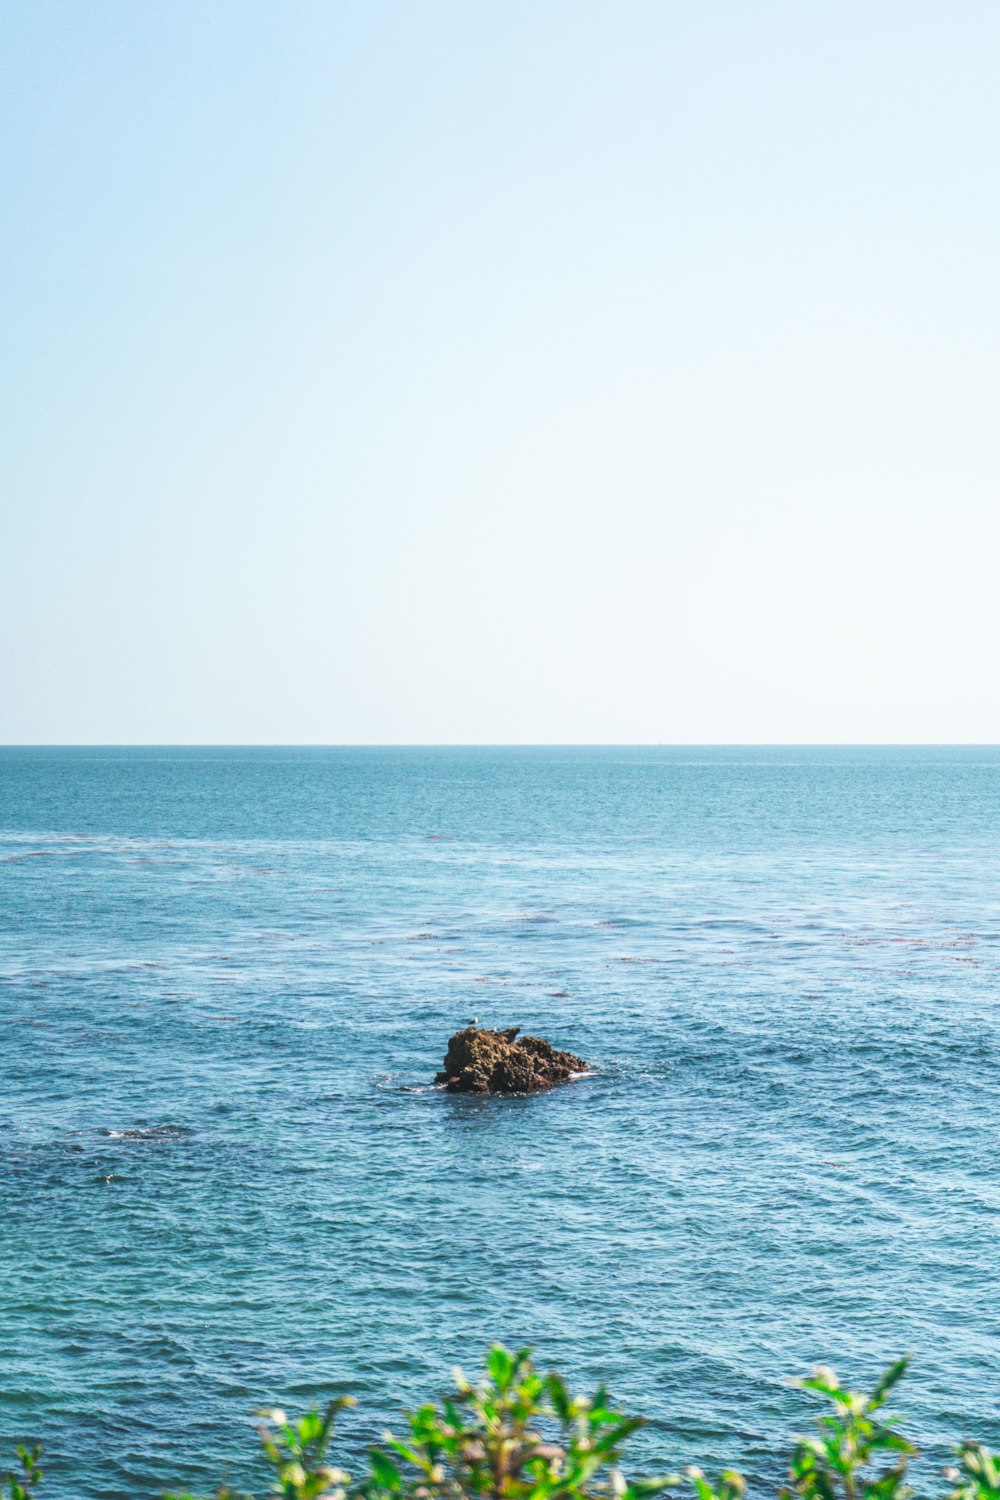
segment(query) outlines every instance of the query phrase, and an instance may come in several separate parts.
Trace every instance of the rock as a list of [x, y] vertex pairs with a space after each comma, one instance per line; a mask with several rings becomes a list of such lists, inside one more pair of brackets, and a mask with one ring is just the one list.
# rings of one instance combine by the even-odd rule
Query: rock
[[522, 1037], [518, 1040], [520, 1027], [497, 1031], [470, 1026], [450, 1037], [443, 1071], [437, 1075], [437, 1082], [446, 1084], [449, 1091], [482, 1094], [524, 1094], [548, 1088], [585, 1069], [587, 1064], [574, 1054], [556, 1049], [540, 1038]]

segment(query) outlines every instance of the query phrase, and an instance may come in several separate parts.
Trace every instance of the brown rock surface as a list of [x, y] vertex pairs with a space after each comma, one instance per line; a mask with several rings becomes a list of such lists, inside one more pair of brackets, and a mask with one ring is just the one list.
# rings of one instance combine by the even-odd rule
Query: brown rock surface
[[586, 1063], [574, 1054], [556, 1049], [540, 1038], [519, 1036], [519, 1027], [496, 1031], [471, 1026], [451, 1036], [443, 1070], [437, 1076], [437, 1082], [446, 1084], [450, 1091], [483, 1094], [520, 1094], [546, 1089], [578, 1072], [586, 1070]]

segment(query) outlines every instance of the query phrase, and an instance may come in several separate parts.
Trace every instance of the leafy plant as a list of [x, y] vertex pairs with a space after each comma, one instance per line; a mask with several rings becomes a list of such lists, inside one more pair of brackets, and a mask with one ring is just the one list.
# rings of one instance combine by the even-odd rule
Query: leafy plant
[[[793, 1449], [790, 1467], [791, 1486], [783, 1492], [786, 1497], [796, 1495], [811, 1500], [904, 1500], [911, 1494], [906, 1478], [908, 1463], [917, 1450], [897, 1431], [898, 1418], [881, 1412], [887, 1397], [908, 1369], [908, 1358], [903, 1357], [890, 1366], [869, 1395], [842, 1388], [833, 1370], [819, 1365], [810, 1377], [795, 1383], [824, 1397], [834, 1410], [819, 1419], [820, 1436], [798, 1438]], [[886, 1453], [895, 1460], [887, 1467], [879, 1464]]]
[[[742, 1500], [746, 1485], [740, 1474], [727, 1470], [712, 1484], [699, 1468], [628, 1481], [619, 1469], [622, 1446], [644, 1421], [619, 1411], [602, 1385], [591, 1397], [572, 1395], [559, 1375], [538, 1372], [526, 1347], [513, 1352], [498, 1344], [488, 1352], [484, 1373], [475, 1385], [455, 1370], [455, 1389], [439, 1404], [427, 1403], [406, 1414], [408, 1431], [402, 1439], [386, 1433], [383, 1447], [369, 1449], [366, 1471], [356, 1480], [327, 1458], [338, 1413], [355, 1402], [345, 1396], [293, 1420], [275, 1408], [260, 1411], [259, 1440], [270, 1471], [269, 1494], [287, 1500], [649, 1500], [666, 1489], [693, 1489], [691, 1500]], [[885, 1411], [885, 1403], [909, 1365], [905, 1358], [894, 1362], [868, 1395], [842, 1387], [833, 1371], [822, 1365], [796, 1385], [824, 1399], [828, 1409], [818, 1420], [818, 1436], [796, 1438], [791, 1456], [789, 1483], [780, 1491], [780, 1500], [911, 1500], [907, 1466], [917, 1450], [898, 1430], [899, 1418]], [[965, 1442], [945, 1476], [951, 1487], [941, 1500], [1000, 1500], [1000, 1456], [973, 1442]], [[0, 1475], [0, 1500], [34, 1500], [41, 1477], [40, 1448], [17, 1447], [18, 1472]], [[253, 1500], [223, 1485], [213, 1500]], [[197, 1500], [188, 1494], [172, 1494], [164, 1500]]]
[[41, 1482], [43, 1475], [40, 1465], [41, 1449], [39, 1445], [29, 1448], [22, 1444], [15, 1449], [19, 1465], [19, 1472], [5, 1472], [0, 1475], [0, 1500], [34, 1500], [37, 1485]]
[[958, 1466], [944, 1471], [953, 1485], [946, 1500], [1000, 1500], [1000, 1454], [992, 1454], [980, 1444], [965, 1441], [958, 1450]]
[[484, 1377], [473, 1386], [458, 1369], [454, 1373], [456, 1391], [438, 1407], [429, 1403], [408, 1414], [409, 1434], [405, 1441], [385, 1435], [392, 1455], [372, 1450], [370, 1477], [363, 1487], [368, 1498], [405, 1495], [410, 1500], [460, 1500], [472, 1496], [489, 1496], [493, 1500], [580, 1500], [607, 1493], [621, 1500], [645, 1500], [675, 1481], [670, 1475], [628, 1483], [617, 1468], [622, 1443], [644, 1422], [642, 1418], [627, 1416], [612, 1405], [603, 1386], [590, 1398], [571, 1395], [559, 1375], [541, 1375], [534, 1367], [527, 1347], [514, 1352], [496, 1344], [488, 1353]]
[[[272, 1469], [270, 1493], [291, 1500], [346, 1500], [351, 1482], [348, 1473], [327, 1462], [327, 1453], [338, 1411], [356, 1404], [352, 1396], [340, 1396], [329, 1402], [323, 1413], [314, 1410], [297, 1419], [290, 1420], [282, 1410], [269, 1408], [259, 1411], [258, 1435], [262, 1449]], [[224, 1486], [216, 1492], [215, 1500], [251, 1500]], [[187, 1493], [166, 1495], [163, 1500], [197, 1500]]]

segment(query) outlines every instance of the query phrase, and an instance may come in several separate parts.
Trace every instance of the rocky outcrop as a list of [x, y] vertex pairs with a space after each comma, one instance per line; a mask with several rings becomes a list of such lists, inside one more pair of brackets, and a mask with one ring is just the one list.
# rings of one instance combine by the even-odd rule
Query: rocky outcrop
[[533, 1037], [519, 1037], [520, 1027], [497, 1031], [470, 1026], [451, 1037], [443, 1069], [437, 1076], [437, 1082], [445, 1084], [450, 1091], [480, 1094], [523, 1094], [545, 1089], [568, 1078], [574, 1073], [586, 1070], [587, 1064], [574, 1054], [553, 1048], [547, 1041]]

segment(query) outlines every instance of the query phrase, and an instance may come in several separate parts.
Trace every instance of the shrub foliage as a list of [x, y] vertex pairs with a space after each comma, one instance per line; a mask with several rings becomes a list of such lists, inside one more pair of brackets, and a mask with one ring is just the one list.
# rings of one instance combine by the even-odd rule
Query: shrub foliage
[[[592, 1397], [572, 1395], [559, 1375], [539, 1373], [527, 1348], [513, 1352], [497, 1344], [488, 1353], [482, 1377], [474, 1384], [456, 1369], [454, 1390], [438, 1404], [427, 1403], [406, 1414], [406, 1432], [401, 1438], [386, 1432], [381, 1447], [370, 1449], [362, 1472], [354, 1478], [330, 1459], [337, 1414], [354, 1401], [340, 1396], [325, 1407], [294, 1419], [277, 1409], [262, 1410], [258, 1429], [262, 1451], [270, 1471], [269, 1494], [289, 1500], [647, 1500], [665, 1490], [686, 1490], [689, 1500], [741, 1500], [746, 1486], [742, 1475], [726, 1470], [713, 1482], [699, 1468], [636, 1479], [626, 1479], [621, 1466], [622, 1447], [644, 1420], [619, 1411], [602, 1385]], [[886, 1371], [869, 1395], [842, 1387], [833, 1371], [822, 1365], [797, 1384], [826, 1403], [815, 1434], [794, 1441], [782, 1500], [909, 1500], [908, 1470], [917, 1450], [899, 1431], [899, 1417], [886, 1410], [887, 1399], [907, 1369], [907, 1359], [900, 1359]], [[945, 1470], [941, 1500], [1000, 1500], [1000, 1455], [967, 1441], [956, 1450], [955, 1465]], [[42, 1477], [39, 1448], [17, 1447], [17, 1470], [0, 1475], [0, 1500], [34, 1500]], [[253, 1500], [223, 1486], [213, 1500]], [[164, 1500], [198, 1500], [186, 1493], [167, 1495]]]

